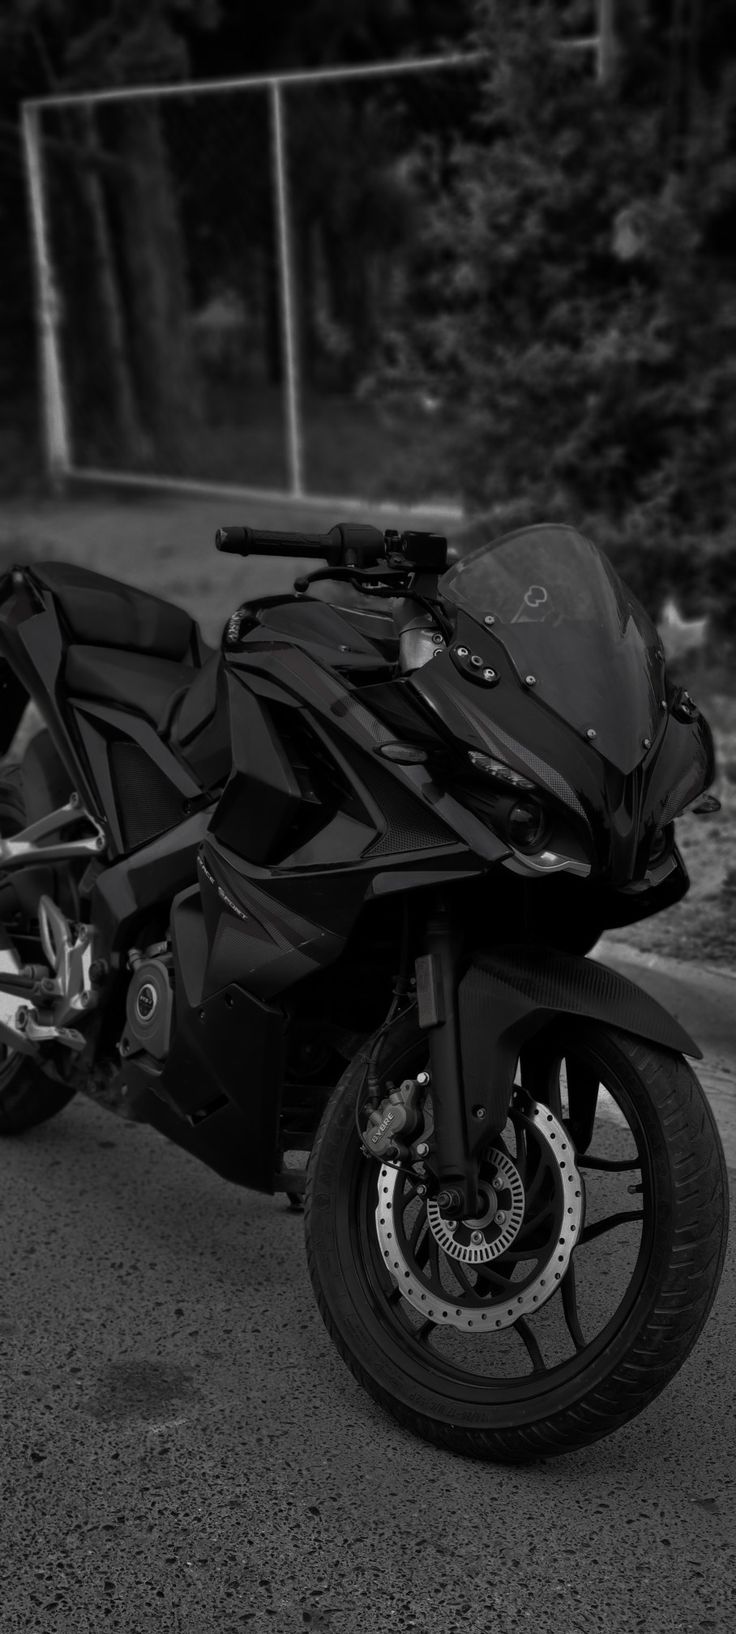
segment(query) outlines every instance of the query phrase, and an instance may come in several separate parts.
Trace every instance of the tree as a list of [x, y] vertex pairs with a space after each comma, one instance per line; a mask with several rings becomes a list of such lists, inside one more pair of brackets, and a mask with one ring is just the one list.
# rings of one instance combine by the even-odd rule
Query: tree
[[[661, 9], [620, 0], [618, 71], [604, 87], [593, 78], [590, 61], [559, 47], [560, 37], [580, 29], [581, 7], [538, 0], [484, 0], [478, 11], [477, 39], [487, 54], [483, 107], [476, 134], [459, 147], [429, 230], [432, 250], [426, 262], [442, 270], [424, 282], [417, 304], [421, 317], [411, 333], [415, 363], [435, 398], [446, 405], [445, 472], [473, 504], [504, 506], [508, 514], [601, 514], [617, 527], [682, 532], [725, 527], [733, 512], [734, 480], [730, 448], [736, 357], [732, 250], [717, 244], [719, 225], [736, 214], [736, 164], [733, 151], [734, 76], [709, 42], [710, 67], [707, 73], [699, 36], [688, 36], [689, 96], [681, 97], [682, 70], [655, 33]], [[452, 403], [462, 403], [462, 419], [453, 426]], [[435, 484], [440, 435], [431, 453]]]

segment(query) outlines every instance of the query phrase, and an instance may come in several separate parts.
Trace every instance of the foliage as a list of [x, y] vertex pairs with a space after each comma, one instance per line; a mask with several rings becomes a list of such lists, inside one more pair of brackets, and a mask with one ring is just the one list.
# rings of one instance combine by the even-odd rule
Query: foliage
[[188, 64], [188, 49], [181, 28], [194, 13], [200, 27], [213, 26], [218, 16], [217, 0], [149, 0], [145, 6], [134, 0], [40, 0], [5, 0], [0, 18], [0, 51], [2, 55], [2, 77], [6, 88], [16, 87], [22, 95], [42, 95], [63, 90], [86, 89], [181, 76]]
[[436, 489], [439, 460], [447, 487], [458, 486], [471, 506], [495, 509], [499, 522], [556, 517], [587, 519], [635, 557], [646, 543], [651, 563], [677, 559], [684, 574], [694, 540], [712, 536], [705, 550], [715, 576], [732, 585], [720, 539], [733, 517], [736, 488], [732, 451], [736, 342], [733, 244], [736, 221], [736, 157], [733, 140], [736, 105], [736, 50], [718, 60], [712, 35], [702, 74], [696, 39], [690, 39], [685, 87], [675, 43], [653, 35], [655, 7], [620, 0], [618, 70], [606, 85], [593, 78], [590, 59], [558, 45], [581, 26], [581, 9], [567, 0], [484, 0], [478, 9], [477, 40], [487, 53], [483, 108], [474, 131], [435, 176], [434, 206], [425, 226], [425, 262], [441, 270], [422, 282], [406, 325], [410, 369], [439, 406], [426, 472]]
[[238, 71], [259, 73], [280, 68], [302, 68], [380, 60], [430, 52], [461, 43], [472, 20], [473, 0], [302, 0], [298, 6], [291, 0], [272, 0], [268, 7], [243, 4], [243, 0], [220, 0], [220, 24], [216, 30], [201, 38], [191, 31], [195, 72], [207, 75], [227, 74], [237, 63]]

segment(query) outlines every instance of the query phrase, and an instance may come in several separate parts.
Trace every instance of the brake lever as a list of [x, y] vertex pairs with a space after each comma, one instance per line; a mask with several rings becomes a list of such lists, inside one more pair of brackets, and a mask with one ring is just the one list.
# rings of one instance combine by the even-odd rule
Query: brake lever
[[327, 579], [341, 579], [352, 578], [352, 572], [343, 568], [333, 568], [328, 567], [317, 569], [294, 580], [294, 590], [298, 593], [302, 593], [314, 582]]
[[405, 570], [398, 571], [387, 568], [376, 567], [364, 569], [349, 567], [327, 568], [317, 569], [295, 580], [294, 588], [297, 593], [303, 593], [312, 583], [323, 580], [332, 580], [349, 583], [365, 594], [392, 596], [402, 592], [407, 588], [409, 576]]

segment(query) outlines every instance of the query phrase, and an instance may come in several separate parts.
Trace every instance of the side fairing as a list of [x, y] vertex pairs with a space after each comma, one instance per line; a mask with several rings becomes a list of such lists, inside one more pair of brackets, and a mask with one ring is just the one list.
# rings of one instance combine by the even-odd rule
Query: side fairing
[[457, 801], [435, 782], [425, 764], [393, 764], [381, 754], [396, 736], [362, 701], [360, 695], [298, 648], [257, 638], [255, 632], [228, 662], [233, 758], [233, 773], [212, 823], [213, 836], [254, 866], [301, 875], [305, 868], [364, 866], [380, 858], [383, 866], [401, 866], [428, 853], [459, 853], [476, 870], [506, 854], [506, 848]]
[[212, 838], [206, 839], [198, 859], [199, 886], [207, 938], [207, 961], [203, 989], [205, 998], [235, 980], [262, 999], [283, 992], [339, 956], [365, 895], [365, 880], [354, 875], [346, 891], [323, 894], [321, 914], [317, 907], [306, 917], [269, 894], [266, 881], [259, 885], [246, 874], [239, 859], [224, 851]]
[[215, 812], [200, 855], [198, 872], [206, 926], [207, 966], [202, 989], [208, 995], [235, 979], [262, 999], [281, 994], [338, 960], [365, 904], [382, 897], [482, 873], [505, 849], [482, 823], [434, 784], [426, 765], [394, 765], [381, 758], [380, 749], [396, 737], [343, 682], [302, 649], [269, 638], [259, 628], [227, 660], [234, 770]]

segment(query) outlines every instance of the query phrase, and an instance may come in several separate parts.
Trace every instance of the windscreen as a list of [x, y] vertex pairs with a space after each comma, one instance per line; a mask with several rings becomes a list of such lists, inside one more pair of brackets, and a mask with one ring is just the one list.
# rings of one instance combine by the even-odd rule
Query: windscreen
[[593, 746], [623, 773], [628, 773], [646, 756], [645, 738], [652, 739], [660, 716], [663, 676], [660, 642], [651, 620], [597, 548], [570, 526], [542, 525], [517, 531], [480, 548], [454, 565], [440, 581], [441, 595], [463, 607], [479, 623], [492, 619], [491, 632], [501, 641], [521, 677], [535, 676], [534, 695], [572, 726], [584, 732], [594, 731]]

